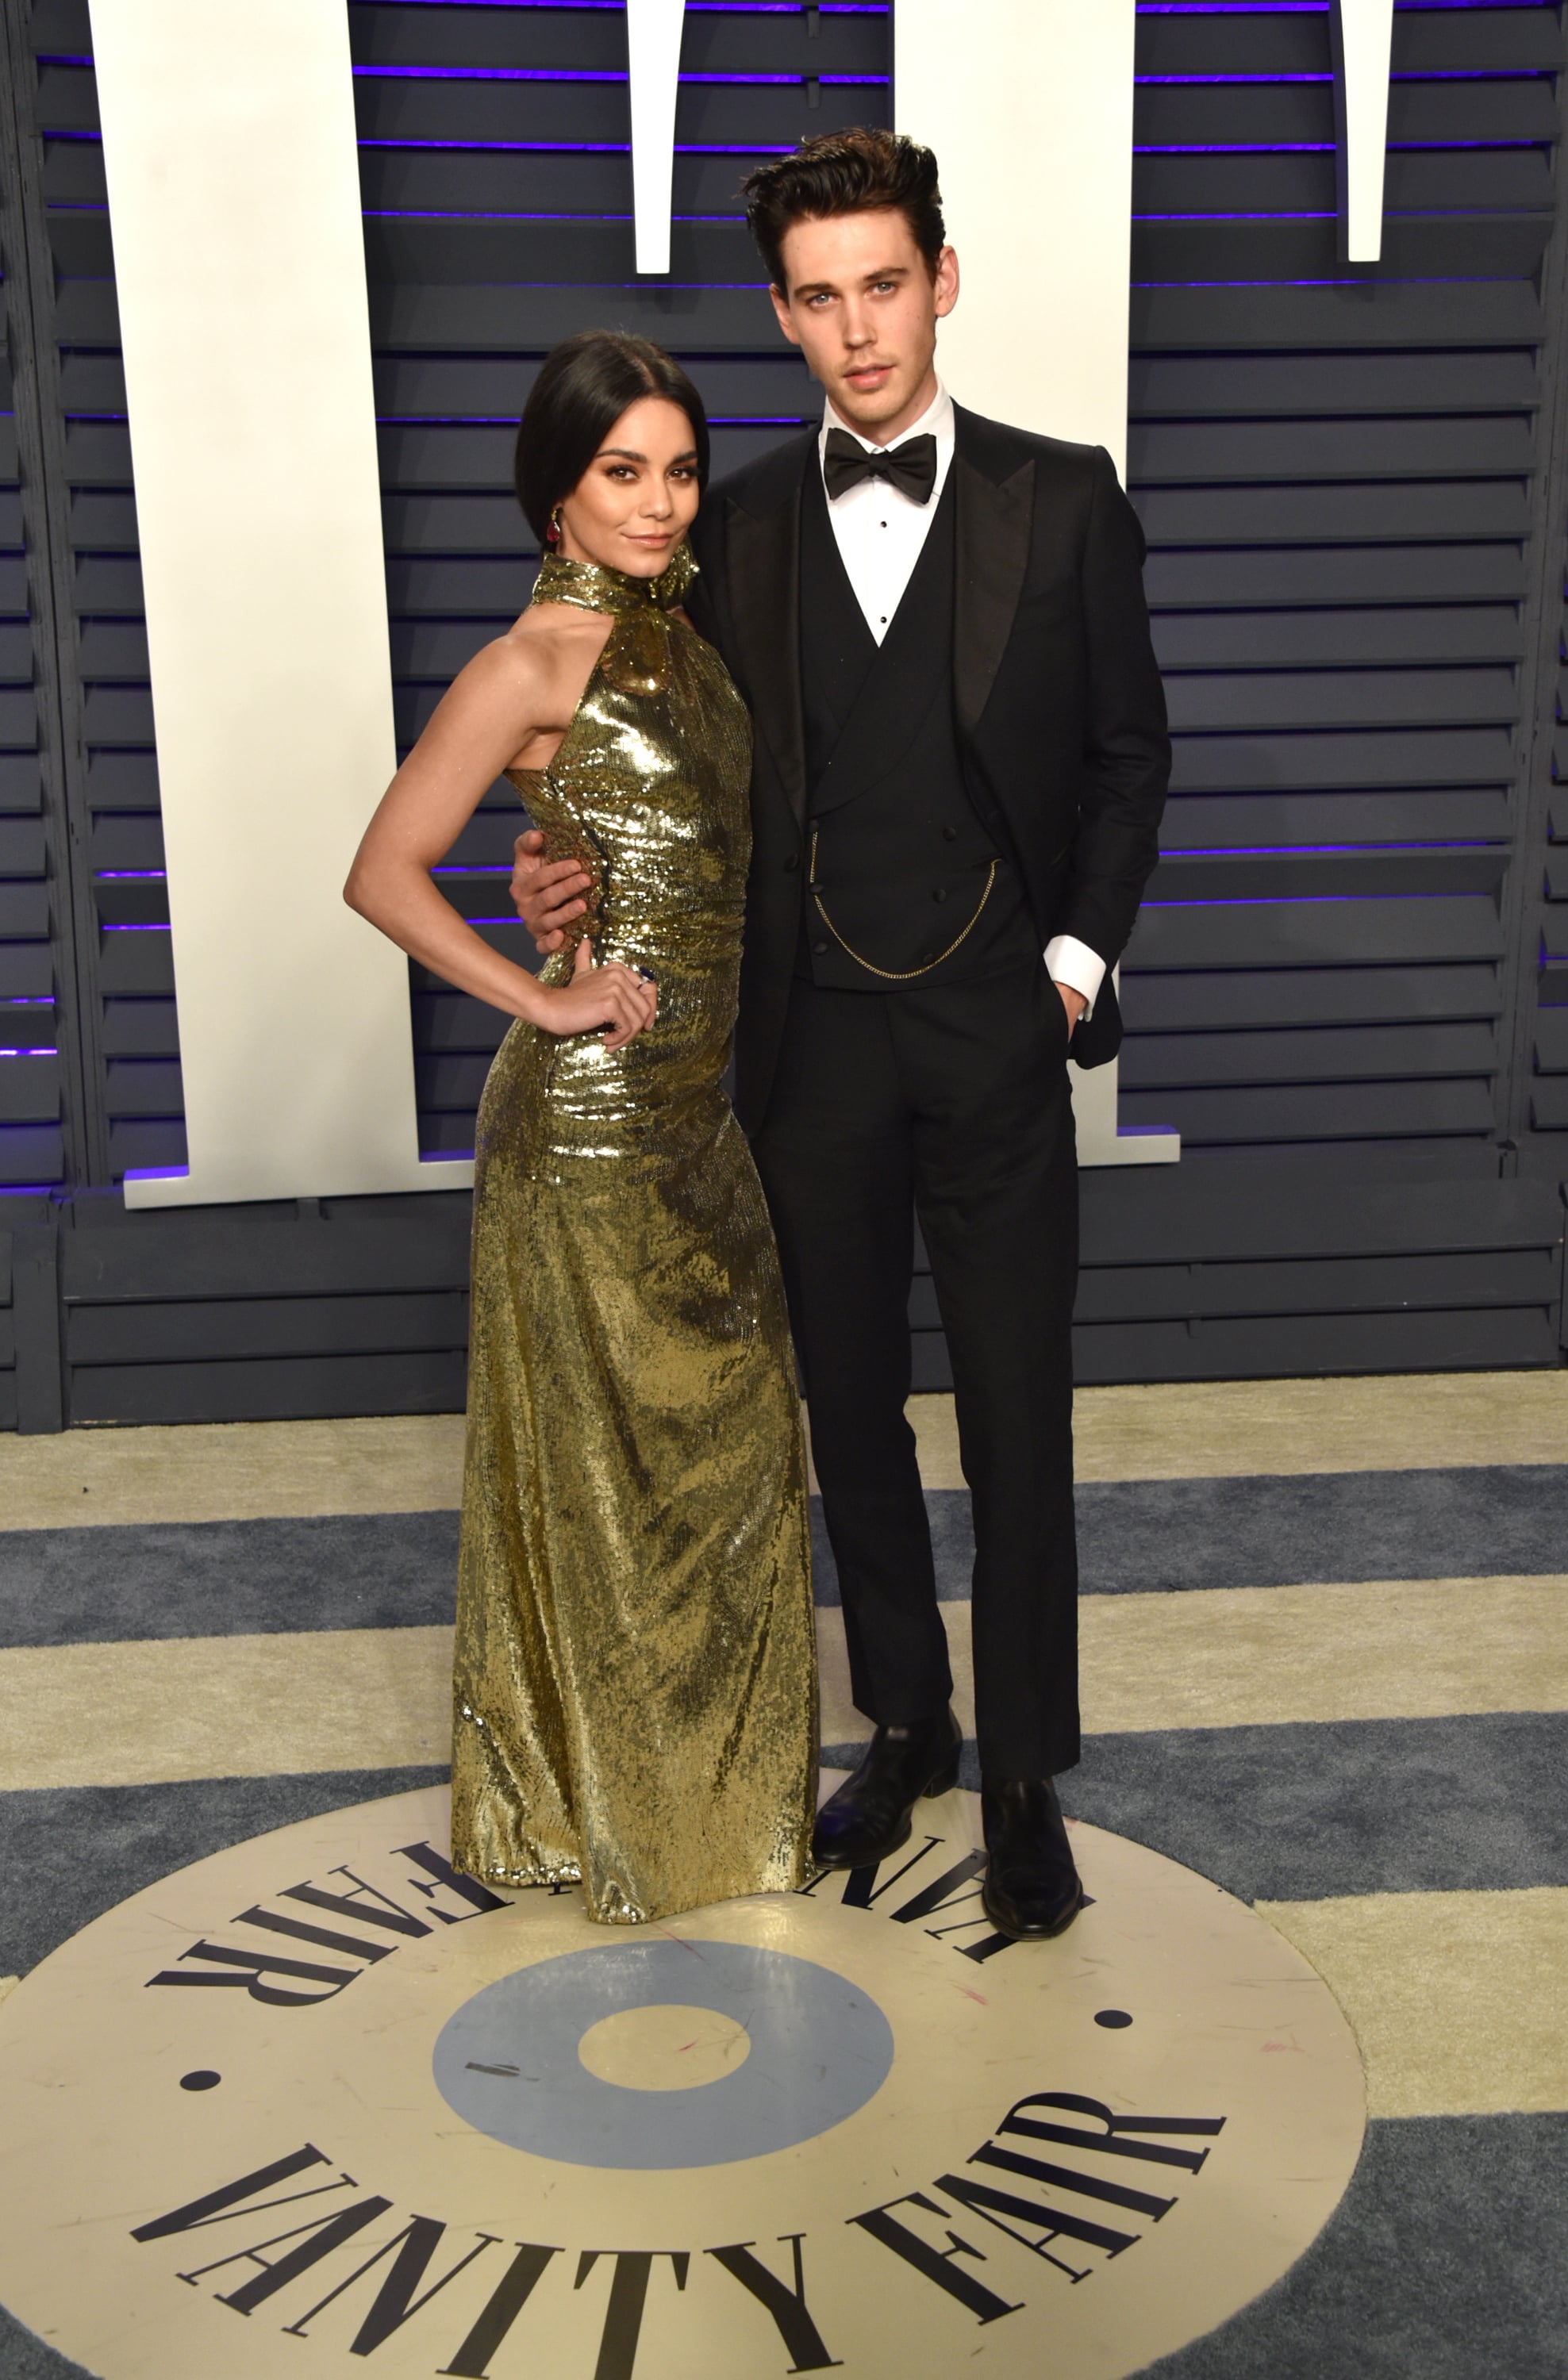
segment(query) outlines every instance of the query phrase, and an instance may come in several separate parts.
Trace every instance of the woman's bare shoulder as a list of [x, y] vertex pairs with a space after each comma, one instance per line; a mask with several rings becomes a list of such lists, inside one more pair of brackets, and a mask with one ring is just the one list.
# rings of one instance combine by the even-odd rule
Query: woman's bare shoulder
[[576, 701], [614, 623], [608, 615], [557, 604], [531, 605], [510, 628], [476, 656], [497, 680], [509, 680], [536, 693], [565, 697], [568, 712]]
[[565, 607], [547, 607], [560, 616], [535, 626], [546, 606], [527, 611], [510, 628], [480, 648], [454, 679], [445, 701], [464, 710], [503, 710], [544, 723], [574, 681], [585, 680], [603, 642], [599, 615], [565, 613]]
[[568, 611], [564, 606], [530, 606], [507, 630], [480, 649], [467, 667], [489, 680], [537, 683], [570, 665], [578, 652], [593, 652], [601, 642], [598, 615]]
[[553, 601], [530, 604], [496, 643], [561, 659], [600, 649], [614, 624], [612, 614]]

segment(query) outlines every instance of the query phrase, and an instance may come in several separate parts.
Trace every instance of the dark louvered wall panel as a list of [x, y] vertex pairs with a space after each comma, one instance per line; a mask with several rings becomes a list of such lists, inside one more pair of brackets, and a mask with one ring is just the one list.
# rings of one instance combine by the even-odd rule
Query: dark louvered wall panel
[[75, 921], [73, 833], [64, 755], [68, 722], [55, 629], [55, 589], [50, 558], [57, 541], [59, 503], [52, 465], [58, 455], [58, 422], [51, 409], [53, 374], [41, 370], [36, 325], [50, 298], [50, 266], [42, 225], [27, 202], [24, 158], [31, 137], [26, 100], [33, 80], [18, 0], [0, 10], [0, 1426], [60, 1427], [59, 1320], [52, 1191], [90, 1162], [93, 1137], [84, 1108]]
[[78, 1181], [117, 1182], [128, 1169], [179, 1166], [187, 1157], [132, 474], [86, 0], [38, 0], [30, 20], [37, 79], [30, 104], [42, 154], [41, 179], [55, 278], [51, 318], [40, 325], [53, 348], [64, 488], [63, 553], [56, 570], [62, 648], [68, 660], [76, 733], [67, 757], [81, 846], [81, 959], [88, 1003], [87, 1097], [99, 1113], [95, 1159]]
[[[1568, 1171], [1568, 669], [1566, 665], [1556, 688], [1556, 707], [1560, 728], [1546, 850], [1540, 880], [1540, 913], [1537, 928], [1538, 958], [1538, 998], [1531, 1031], [1532, 1078], [1529, 1089], [1529, 1122], [1534, 1132], [1549, 1139], [1549, 1155], [1555, 1170]], [[1562, 659], [1568, 666], [1568, 645], [1565, 641]]]
[[[1554, 428], [1557, 551], [1551, 557], [1550, 593], [1562, 589], [1563, 605], [1541, 624], [1545, 663], [1539, 698], [1542, 730], [1536, 748], [1542, 783], [1537, 787], [1531, 824], [1534, 832], [1522, 857], [1524, 879], [1516, 930], [1521, 950], [1522, 1005], [1513, 1108], [1522, 1169], [1562, 1184], [1568, 1175], [1568, 590], [1562, 575], [1568, 512], [1568, 405], [1559, 390]], [[1559, 306], [1568, 304], [1568, 259], [1559, 257], [1555, 296]], [[1565, 1298], [1562, 1338], [1568, 1348], [1568, 1302]]]
[[27, 322], [28, 279], [18, 209], [7, 202], [3, 218], [5, 339], [0, 354], [0, 1186], [56, 1184], [65, 1171], [52, 905], [33, 612], [40, 527], [33, 488], [24, 503], [12, 345]]
[[1396, 16], [1383, 261], [1354, 269], [1338, 262], [1328, 10], [1147, 10], [1138, 18], [1129, 479], [1151, 543], [1149, 580], [1176, 746], [1162, 860], [1124, 967], [1123, 1120], [1182, 1128], [1181, 1176], [1089, 1182], [1080, 1336], [1086, 1377], [1282, 1370], [1551, 1359], [1561, 1287], [1561, 1208], [1549, 1184], [1513, 1184], [1506, 1123], [1513, 995], [1506, 897], [1526, 818], [1525, 696], [1547, 322], [1538, 284], [1552, 227], [1562, 27], [1550, 6], [1401, 7]]
[[64, 1176], [55, 955], [51, 942], [51, 899], [39, 733], [29, 543], [24, 519], [10, 368], [0, 360], [0, 1185], [53, 1184]]
[[[0, 362], [0, 1186], [58, 1179], [63, 1167], [54, 975], [48, 932], [48, 893], [42, 780], [39, 758], [27, 543], [23, 519], [9, 353]], [[12, 1284], [12, 1232], [0, 1228], [0, 1428], [17, 1426], [16, 1330]], [[10, 1214], [20, 1202], [6, 1202]]]

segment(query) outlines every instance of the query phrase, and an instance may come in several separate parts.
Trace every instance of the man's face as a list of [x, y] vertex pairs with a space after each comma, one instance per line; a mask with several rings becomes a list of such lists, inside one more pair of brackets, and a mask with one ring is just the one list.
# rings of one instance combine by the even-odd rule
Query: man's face
[[943, 248], [932, 276], [902, 212], [893, 209], [808, 219], [791, 226], [781, 246], [787, 289], [770, 292], [782, 330], [802, 354], [845, 421], [874, 443], [888, 444], [921, 415], [935, 394], [934, 357], [937, 322], [951, 311], [958, 297], [958, 263], [952, 249]]

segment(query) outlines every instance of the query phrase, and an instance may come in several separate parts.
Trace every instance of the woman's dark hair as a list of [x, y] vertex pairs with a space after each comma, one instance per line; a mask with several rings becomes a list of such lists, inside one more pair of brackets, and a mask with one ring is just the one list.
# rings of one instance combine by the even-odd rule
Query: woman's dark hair
[[514, 460], [514, 483], [523, 511], [542, 545], [551, 513], [576, 488], [618, 419], [632, 406], [649, 395], [666, 399], [684, 411], [691, 423], [699, 485], [706, 486], [710, 459], [709, 432], [703, 402], [683, 369], [659, 346], [641, 337], [611, 331], [589, 331], [563, 341], [548, 354], [529, 392], [520, 421]]
[[797, 222], [892, 208], [903, 213], [920, 253], [932, 274], [946, 239], [934, 152], [904, 136], [877, 128], [857, 128], [808, 139], [793, 152], [753, 170], [741, 185], [749, 226], [774, 286], [787, 294], [782, 254], [784, 236]]

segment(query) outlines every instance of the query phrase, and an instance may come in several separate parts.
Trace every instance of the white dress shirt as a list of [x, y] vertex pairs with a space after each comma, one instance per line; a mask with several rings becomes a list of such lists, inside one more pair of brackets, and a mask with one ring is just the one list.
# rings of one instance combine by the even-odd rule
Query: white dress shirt
[[[954, 456], [954, 404], [939, 380], [933, 403], [893, 442], [893, 445], [930, 432], [936, 439], [937, 470], [931, 498], [921, 505], [888, 480], [863, 480], [829, 502], [828, 509], [840, 557], [866, 622], [880, 647], [914, 572]], [[1105, 974], [1105, 962], [1091, 949], [1071, 936], [1057, 935], [1048, 944], [1043, 956], [1052, 979], [1080, 992], [1090, 1014]], [[819, 442], [820, 466], [830, 430], [842, 428], [869, 453], [881, 451], [845, 422], [828, 398]]]

